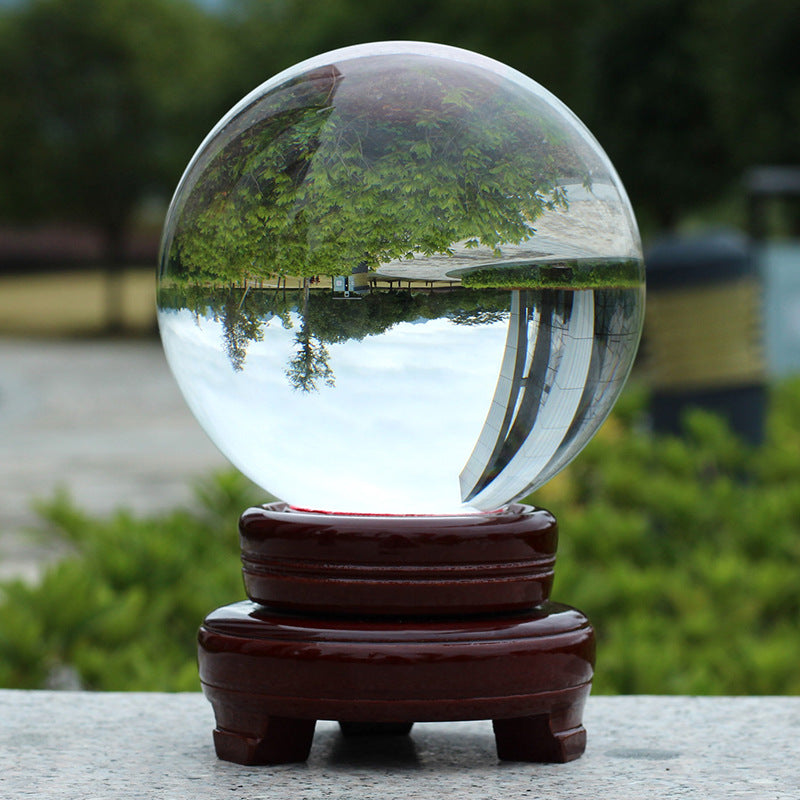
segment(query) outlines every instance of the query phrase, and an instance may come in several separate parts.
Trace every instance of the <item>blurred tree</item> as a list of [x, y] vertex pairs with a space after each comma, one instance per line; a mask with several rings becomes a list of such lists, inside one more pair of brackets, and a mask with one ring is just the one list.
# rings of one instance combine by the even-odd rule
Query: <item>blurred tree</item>
[[699, 0], [699, 16], [702, 26], [698, 32], [699, 74], [706, 88], [719, 136], [730, 150], [733, 166], [738, 174], [754, 164], [797, 164], [800, 158], [800, 63], [797, 50], [800, 39], [800, 4], [791, 0]]
[[218, 0], [212, 8], [186, 0], [26, 0], [0, 10], [0, 220], [71, 218], [103, 226], [113, 259], [127, 218], [145, 191], [168, 194], [201, 136], [233, 101], [276, 72], [313, 54], [359, 42], [386, 39], [420, 39], [467, 47], [496, 58], [535, 78], [567, 103], [588, 124], [617, 165], [646, 229], [659, 229], [735, 190], [741, 172], [751, 164], [796, 161], [800, 126], [800, 72], [794, 67], [796, 42], [800, 33], [800, 7], [795, 0], [619, 0], [602, 4], [587, 0], [463, 0]]
[[699, 73], [701, 48], [714, 48], [713, 41], [705, 40], [699, 48], [695, 0], [621, 0], [613, 4], [599, 6], [591, 20], [585, 24], [584, 45], [578, 56], [583, 61], [583, 96], [578, 104], [585, 121], [604, 146], [617, 167], [638, 212], [643, 213], [648, 228], [673, 228], [681, 215], [718, 196], [735, 174], [726, 142], [717, 137], [708, 95]]
[[245, 91], [276, 72], [314, 54], [358, 43], [383, 40], [416, 40], [437, 42], [474, 50], [502, 61], [533, 77], [570, 104], [577, 95], [574, 52], [582, 33], [582, 25], [594, 3], [589, 0], [495, 0], [491, 4], [481, 0], [408, 0], [399, 3], [382, 0], [284, 0], [278, 3], [259, 0], [222, 0], [232, 26], [237, 30], [236, 39], [239, 46], [241, 91]]
[[578, 58], [586, 23], [591, 17], [590, 11], [599, 4], [591, 0], [494, 0], [490, 4], [484, 0], [441, 0], [430, 5], [436, 10], [428, 13], [424, 33], [426, 37], [480, 52], [518, 69], [540, 83], [573, 108], [580, 98], [581, 64]]
[[202, 136], [227, 105], [221, 80], [231, 55], [224, 28], [208, 14], [185, 0], [33, 0], [0, 13], [0, 109], [0, 217], [15, 221], [54, 219], [85, 222], [100, 228], [104, 233], [107, 259], [113, 265], [121, 261], [124, 231], [136, 206], [148, 192], [169, 196], [180, 172]]

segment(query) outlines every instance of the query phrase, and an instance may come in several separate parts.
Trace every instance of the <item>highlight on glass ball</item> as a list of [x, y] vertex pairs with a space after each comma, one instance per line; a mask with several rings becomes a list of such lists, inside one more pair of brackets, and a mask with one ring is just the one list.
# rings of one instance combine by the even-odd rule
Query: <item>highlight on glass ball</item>
[[189, 405], [212, 440], [240, 470], [270, 493], [295, 507], [344, 513], [429, 514], [471, 513], [498, 509], [543, 485], [577, 455], [611, 410], [632, 365], [643, 323], [644, 269], [636, 223], [623, 187], [606, 154], [574, 114], [539, 84], [503, 64], [464, 50], [424, 43], [394, 42], [354, 46], [312, 58], [270, 79], [237, 104], [207, 136], [182, 177], [167, 216], [159, 265], [158, 319], [166, 356]]

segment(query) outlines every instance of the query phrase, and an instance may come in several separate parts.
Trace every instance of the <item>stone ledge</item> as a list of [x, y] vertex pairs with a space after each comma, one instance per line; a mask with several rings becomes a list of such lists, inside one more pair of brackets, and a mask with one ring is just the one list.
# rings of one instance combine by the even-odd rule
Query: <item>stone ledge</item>
[[567, 765], [514, 764], [497, 762], [490, 722], [416, 724], [409, 738], [382, 742], [343, 739], [334, 723], [319, 722], [308, 764], [273, 767], [243, 767], [216, 760], [212, 743], [213, 713], [201, 694], [35, 692], [0, 690], [0, 797], [9, 800], [20, 798], [146, 800], [273, 799], [309, 800], [319, 798], [430, 800], [445, 793], [457, 798], [551, 798], [627, 800], [633, 798], [720, 800], [798, 800], [800, 789], [800, 697], [741, 698], [624, 696], [590, 698], [584, 720], [589, 736], [585, 756]]

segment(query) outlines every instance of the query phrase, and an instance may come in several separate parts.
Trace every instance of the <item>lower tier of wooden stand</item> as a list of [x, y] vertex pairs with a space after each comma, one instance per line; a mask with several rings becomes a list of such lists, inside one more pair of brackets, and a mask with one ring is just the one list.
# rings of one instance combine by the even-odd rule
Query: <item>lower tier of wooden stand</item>
[[208, 616], [199, 632], [200, 681], [216, 715], [215, 744], [219, 758], [243, 764], [273, 764], [304, 761], [309, 755], [316, 719], [338, 720], [345, 735], [394, 735], [408, 733], [415, 721], [492, 719], [500, 760], [563, 762], [579, 757], [584, 752], [586, 736], [582, 723], [583, 706], [590, 690], [594, 660], [594, 632], [585, 616], [573, 608], [548, 602], [524, 612], [456, 618], [351, 618], [287, 614], [247, 601], [223, 607]]

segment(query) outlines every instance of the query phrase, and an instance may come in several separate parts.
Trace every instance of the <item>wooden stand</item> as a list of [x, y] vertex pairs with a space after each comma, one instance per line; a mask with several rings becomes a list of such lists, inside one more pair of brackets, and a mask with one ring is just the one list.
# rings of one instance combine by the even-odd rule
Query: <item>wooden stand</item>
[[586, 618], [574, 608], [549, 602], [557, 538], [557, 523], [547, 511], [517, 504], [497, 513], [451, 517], [393, 517], [306, 512], [276, 504], [246, 511], [240, 523], [245, 585], [250, 600], [220, 608], [207, 617], [199, 633], [200, 679], [216, 716], [215, 743], [219, 758], [244, 764], [277, 764], [307, 759], [317, 718], [339, 720], [344, 735], [406, 735], [415, 721], [492, 719], [499, 759], [561, 763], [579, 757], [586, 746], [581, 716], [593, 675], [594, 633]]

